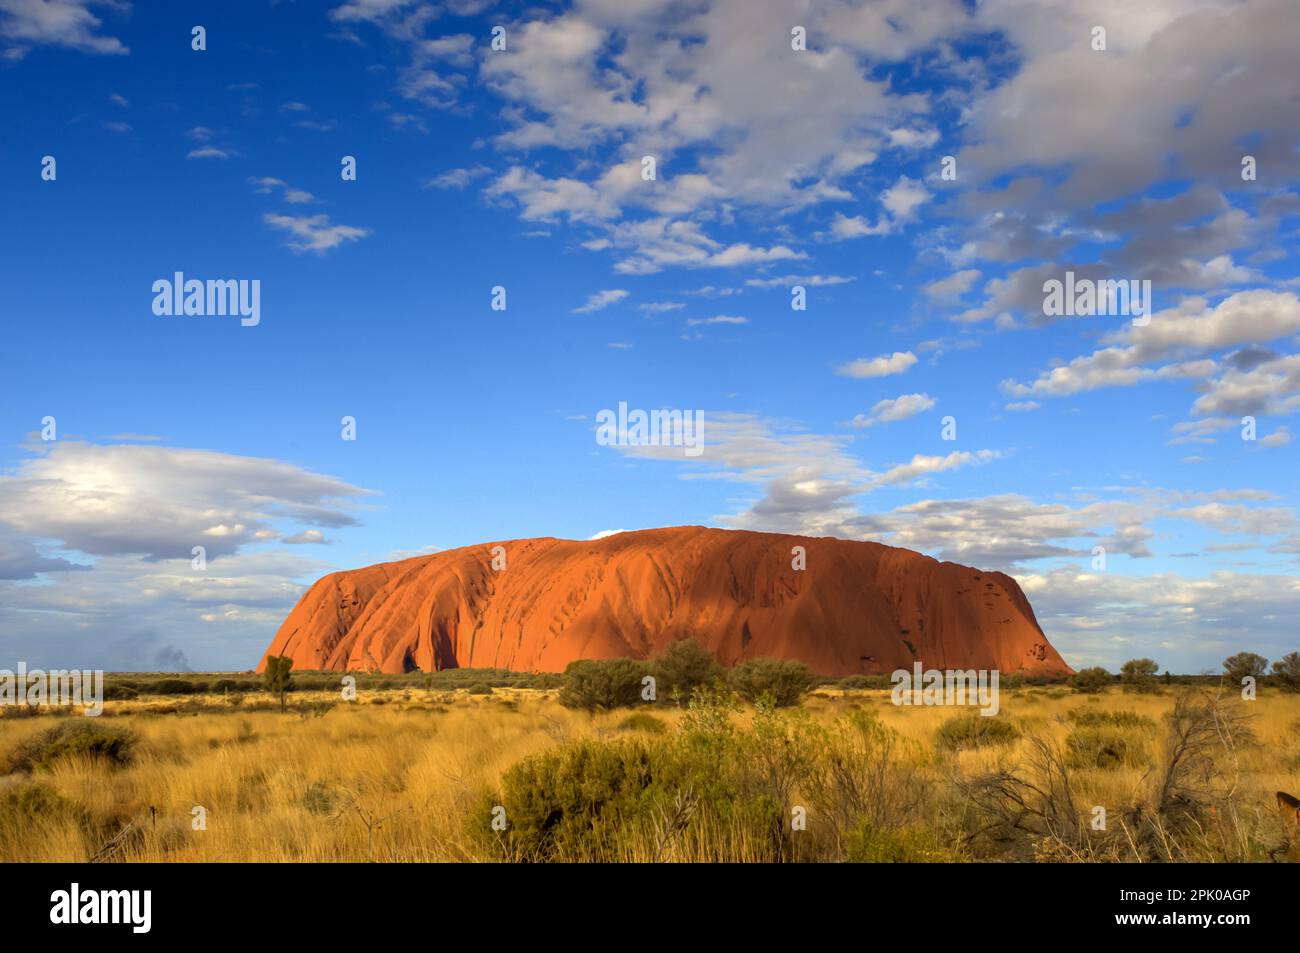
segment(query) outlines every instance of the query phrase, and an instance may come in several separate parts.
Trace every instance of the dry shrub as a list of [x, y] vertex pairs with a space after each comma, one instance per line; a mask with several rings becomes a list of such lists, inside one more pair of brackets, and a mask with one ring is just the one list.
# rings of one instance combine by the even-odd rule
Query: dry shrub
[[48, 770], [61, 760], [80, 757], [94, 759], [112, 767], [123, 767], [131, 762], [137, 740], [135, 735], [127, 729], [104, 725], [88, 719], [68, 720], [20, 743], [7, 757], [5, 767], [6, 773], [29, 772], [40, 769]]

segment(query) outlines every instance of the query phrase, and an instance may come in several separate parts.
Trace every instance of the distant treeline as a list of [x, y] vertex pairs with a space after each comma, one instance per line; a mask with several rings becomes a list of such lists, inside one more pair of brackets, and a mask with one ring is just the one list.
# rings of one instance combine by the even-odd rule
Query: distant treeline
[[[346, 673], [303, 670], [293, 670], [291, 691], [339, 691], [344, 674], [354, 676], [358, 691], [407, 691], [416, 689], [453, 690], [484, 685], [494, 688], [512, 687], [538, 689], [554, 689], [562, 685], [562, 676], [551, 673], [514, 672], [501, 669], [449, 669], [431, 673], [417, 671], [401, 674], [370, 673], [355, 671]], [[106, 673], [105, 698], [124, 699], [155, 695], [237, 694], [265, 691], [266, 685], [262, 675], [251, 673]]]
[[[353, 675], [358, 691], [407, 691], [421, 689], [449, 691], [480, 688], [561, 689], [565, 683], [564, 674], [523, 672], [486, 668], [456, 668], [429, 673], [417, 671], [398, 674], [293, 670], [291, 692], [339, 691], [343, 674]], [[252, 673], [107, 673], [105, 677], [105, 698], [121, 700], [147, 696], [170, 696], [250, 693], [264, 691], [266, 686], [261, 675]], [[840, 677], [814, 676], [814, 687], [848, 690], [889, 690], [892, 686], [890, 675], [852, 675]], [[1072, 685], [1076, 679], [1069, 676], [1034, 676], [1003, 674], [999, 682], [1003, 688]], [[1220, 675], [1172, 675], [1167, 673], [1155, 680], [1160, 684], [1193, 685], [1218, 682]], [[1121, 676], [1106, 674], [1106, 682], [1121, 685]], [[1259, 679], [1261, 685], [1269, 685], [1276, 677], [1264, 676]]]

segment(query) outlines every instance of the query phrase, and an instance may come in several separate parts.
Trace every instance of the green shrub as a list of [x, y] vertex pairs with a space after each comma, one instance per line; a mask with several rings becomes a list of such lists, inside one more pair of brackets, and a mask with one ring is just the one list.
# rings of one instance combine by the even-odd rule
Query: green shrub
[[797, 661], [767, 658], [758, 658], [743, 661], [729, 671], [729, 684], [745, 700], [755, 704], [762, 696], [768, 696], [776, 707], [787, 707], [799, 704], [802, 699], [817, 684], [817, 677], [802, 663]]
[[194, 682], [185, 679], [168, 678], [155, 681], [148, 685], [147, 689], [151, 694], [168, 695], [187, 695], [196, 693], [196, 686]]
[[641, 731], [656, 735], [666, 733], [668, 726], [664, 721], [646, 712], [636, 712], [623, 719], [618, 726], [619, 731]]
[[274, 656], [268, 655], [265, 660], [265, 668], [263, 672], [263, 678], [267, 691], [279, 698], [281, 713], [285, 712], [287, 705], [287, 693], [294, 688], [292, 672], [293, 660], [286, 656]]
[[[483, 791], [466, 818], [466, 831], [477, 856], [498, 860], [588, 862], [683, 860], [688, 861], [778, 862], [793, 860], [948, 860], [934, 836], [910, 828], [924, 820], [926, 752], [867, 713], [858, 712], [823, 725], [801, 710], [778, 709], [763, 696], [751, 718], [739, 717], [736, 694], [717, 684], [698, 687], [676, 729], [643, 711], [626, 716], [619, 728], [646, 733], [605, 740], [583, 738], [534, 755], [508, 768], [496, 790]], [[796, 833], [791, 822], [794, 806], [808, 805], [808, 833]]]
[[41, 707], [36, 705], [20, 704], [22, 705], [0, 705], [0, 719], [8, 719], [31, 718], [42, 717], [43, 711]]
[[1272, 668], [1273, 674], [1281, 684], [1283, 688], [1289, 691], [1300, 691], [1300, 653], [1292, 652], [1285, 655], [1279, 660], [1274, 662]]
[[1094, 727], [1079, 727], [1070, 732], [1066, 740], [1067, 762], [1070, 767], [1079, 768], [1115, 769], [1127, 766], [1140, 766], [1148, 762], [1146, 748], [1141, 742], [1114, 728]]
[[853, 675], [838, 680], [837, 687], [843, 690], [860, 690], [869, 689], [877, 686], [873, 684], [873, 680], [870, 676], [860, 675]]
[[91, 719], [82, 718], [63, 722], [18, 744], [7, 759], [7, 773], [19, 771], [30, 772], [37, 769], [48, 769], [60, 759], [81, 756], [102, 760], [113, 768], [128, 765], [132, 759], [137, 738], [129, 729], [102, 725]]
[[1076, 673], [1071, 680], [1071, 686], [1078, 692], [1088, 694], [1096, 694], [1112, 684], [1114, 678], [1104, 668], [1098, 667], [1084, 668]]
[[27, 782], [6, 787], [0, 794], [0, 829], [8, 829], [21, 836], [32, 836], [32, 824], [39, 821], [69, 818], [80, 822], [85, 820], [84, 811], [79, 805], [60, 796], [52, 787], [40, 782]]
[[304, 720], [310, 718], [322, 718], [336, 707], [337, 702], [326, 700], [320, 701], [305, 701], [295, 705], [295, 710]]
[[559, 702], [566, 707], [587, 710], [607, 710], [639, 704], [642, 700], [643, 679], [647, 674], [647, 665], [635, 660], [623, 658], [607, 660], [578, 660], [569, 664], [564, 671], [564, 682], [559, 695]]
[[658, 656], [651, 661], [650, 670], [656, 681], [656, 693], [662, 698], [675, 696], [686, 700], [694, 688], [713, 683], [721, 677], [722, 670], [711, 652], [692, 639], [684, 639], [673, 642]]
[[489, 695], [493, 693], [493, 687], [485, 683], [477, 683], [469, 686], [466, 690], [468, 695]]
[[827, 723], [813, 723], [811, 737], [796, 747], [810, 756], [807, 769], [799, 784], [799, 794], [806, 799], [820, 826], [828, 824], [832, 830], [849, 833], [859, 830], [866, 823], [880, 829], [898, 829], [917, 819], [917, 807], [925, 801], [929, 782], [921, 769], [928, 759], [920, 745], [882, 723], [871, 711], [858, 710]]
[[139, 694], [138, 690], [127, 685], [109, 683], [104, 686], [103, 696], [105, 700], [132, 700], [137, 698]]
[[[619, 836], [639, 807], [651, 801], [656, 772], [651, 747], [637, 739], [614, 742], [584, 741], [520, 761], [503, 774], [500, 795], [485, 795], [470, 820], [470, 832], [480, 844], [509, 860], [531, 861], [592, 859], [612, 856]], [[505, 831], [492, 830], [495, 808], [504, 808]]]
[[866, 821], [845, 840], [845, 860], [856, 863], [919, 863], [950, 862], [959, 858], [941, 838], [937, 830], [924, 827], [910, 827], [899, 829], [878, 828]]
[[1121, 680], [1126, 689], [1145, 692], [1153, 689], [1156, 683], [1156, 677], [1159, 671], [1158, 663], [1148, 658], [1127, 660], [1121, 667]]
[[1227, 678], [1236, 683], [1240, 683], [1244, 677], [1253, 677], [1257, 680], [1263, 676], [1267, 670], [1269, 663], [1268, 659], [1255, 653], [1247, 652], [1240, 652], [1229, 657], [1223, 661], [1223, 667]]
[[955, 716], [942, 723], [937, 734], [937, 743], [942, 748], [953, 751], [1009, 744], [1019, 737], [1019, 730], [1007, 719], [973, 713]]
[[[759, 785], [750, 758], [752, 747], [742, 736], [692, 730], [670, 735], [579, 741], [527, 758], [505, 771], [499, 792], [485, 792], [467, 820], [469, 835], [480, 851], [493, 858], [520, 861], [649, 861], [671, 858], [678, 849], [688, 858], [775, 861], [788, 858], [791, 849], [787, 808]], [[505, 830], [493, 830], [494, 817], [505, 821]], [[712, 725], [712, 717], [706, 713], [702, 723]]]
[[313, 814], [321, 816], [335, 814], [343, 802], [343, 796], [333, 788], [329, 782], [322, 780], [315, 780], [307, 789], [302, 798], [301, 803], [306, 810]]
[[1154, 726], [1154, 720], [1130, 710], [1100, 711], [1087, 711], [1080, 709], [1074, 709], [1068, 712], [1068, 718], [1078, 726], [1083, 727], [1137, 728]]

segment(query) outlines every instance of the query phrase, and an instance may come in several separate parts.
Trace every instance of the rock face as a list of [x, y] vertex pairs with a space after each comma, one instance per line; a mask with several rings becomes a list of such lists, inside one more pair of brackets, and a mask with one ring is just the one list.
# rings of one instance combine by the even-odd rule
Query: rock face
[[[876, 543], [691, 527], [630, 531], [590, 542], [542, 538], [489, 543], [324, 576], [309, 589], [277, 632], [267, 654], [290, 656], [296, 670], [428, 671], [462, 667], [558, 672], [575, 659], [654, 656], [674, 639], [695, 638], [725, 665], [763, 656], [801, 660], [821, 675], [882, 674], [920, 662], [927, 668], [997, 669], [1004, 673], [1061, 674], [1071, 671], [1046, 639], [1024, 594], [1013, 579]], [[792, 569], [792, 548], [806, 550], [806, 569]], [[493, 569], [494, 546], [504, 549], [505, 569]]]

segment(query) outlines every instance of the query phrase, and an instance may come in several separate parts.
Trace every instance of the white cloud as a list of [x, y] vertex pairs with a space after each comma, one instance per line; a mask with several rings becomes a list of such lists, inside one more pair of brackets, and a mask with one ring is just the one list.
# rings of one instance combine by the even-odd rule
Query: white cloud
[[933, 299], [949, 300], [958, 298], [968, 292], [975, 282], [982, 275], [978, 269], [965, 269], [954, 273], [944, 278], [935, 280], [923, 286], [922, 290], [924, 294]]
[[1114, 672], [1123, 661], [1135, 657], [1153, 657], [1163, 669], [1178, 672], [1221, 671], [1221, 660], [1239, 651], [1254, 651], [1274, 660], [1294, 650], [1294, 620], [1300, 613], [1300, 584], [1294, 576], [1265, 573], [1255, 574], [1221, 571], [1199, 577], [1167, 572], [1143, 577], [1114, 572], [1090, 572], [1081, 567], [1063, 567], [1049, 572], [1016, 574], [1017, 580], [1032, 603], [1039, 621], [1053, 643], [1073, 666], [1104, 665]]
[[983, 463], [999, 458], [997, 451], [980, 450], [973, 453], [966, 451], [954, 451], [944, 456], [917, 454], [908, 463], [897, 465], [874, 477], [869, 484], [871, 488], [882, 486], [915, 483], [931, 474], [943, 472], [972, 464]]
[[929, 148], [938, 142], [940, 135], [937, 129], [918, 130], [903, 128], [887, 130], [890, 144], [903, 149], [918, 149]]
[[881, 423], [892, 422], [907, 419], [932, 408], [936, 405], [936, 400], [927, 394], [915, 393], [889, 399], [882, 399], [875, 404], [868, 415], [859, 414], [852, 420], [852, 426], [860, 428], [871, 427]]
[[125, 5], [106, 0], [0, 0], [0, 37], [6, 41], [5, 59], [19, 59], [32, 47], [44, 45], [62, 46], [88, 53], [109, 54], [128, 54], [128, 48], [118, 39], [98, 32], [104, 23], [90, 8], [107, 8], [119, 13], [129, 8]]
[[463, 190], [474, 180], [489, 174], [491, 170], [487, 166], [481, 165], [471, 167], [453, 168], [427, 180], [424, 184], [426, 188], [449, 189]]
[[749, 323], [749, 319], [745, 317], [722, 315], [718, 315], [712, 317], [700, 319], [688, 319], [687, 326], [728, 325], [741, 325]]
[[255, 186], [254, 191], [259, 194], [272, 194], [276, 189], [280, 189], [282, 199], [290, 204], [312, 204], [318, 201], [314, 195], [304, 190], [288, 186], [284, 181], [273, 177], [253, 177], [249, 179], [249, 183]]
[[90, 571], [47, 573], [44, 585], [0, 583], [0, 647], [5, 657], [47, 668], [100, 668], [111, 671], [226, 671], [252, 668], [305, 588], [304, 583], [338, 567], [285, 551], [233, 554], [209, 563], [202, 573], [193, 569], [189, 558], [144, 562], [137, 556], [98, 557]]
[[838, 366], [835, 371], [838, 375], [862, 379], [886, 376], [902, 373], [918, 362], [916, 357], [910, 350], [876, 357], [871, 359], [861, 358]]
[[[1225, 180], [1239, 172], [1214, 154], [1216, 144], [1253, 138], [1252, 151], [1269, 155], [1280, 175], [1295, 175], [1298, 158], [1283, 145], [1294, 137], [1293, 111], [1289, 92], [1300, 80], [1300, 66], [1293, 55], [1296, 30], [1293, 6], [1285, 0], [1204, 0], [1192, 5], [1174, 0], [1154, 0], [1137, 11], [1114, 2], [1077, 3], [1072, 0], [992, 0], [979, 6], [978, 18], [982, 26], [1003, 31], [1024, 61], [1017, 73], [980, 100], [969, 116], [967, 144], [957, 155], [959, 166], [978, 186], [1003, 174], [1045, 170], [1064, 173], [1065, 181], [1054, 191], [1057, 204], [1077, 206], [1137, 193], [1177, 168], [1183, 177]], [[1108, 24], [1108, 51], [1093, 52], [1086, 41], [1093, 24]], [[1088, 109], [1078, 109], [1078, 91], [1087, 89]], [[1151, 85], [1151, 75], [1165, 76], [1168, 81]]]
[[879, 194], [879, 199], [884, 211], [873, 224], [861, 216], [846, 216], [838, 211], [832, 221], [828, 237], [840, 240], [871, 236], [880, 236], [892, 234], [902, 226], [914, 220], [918, 209], [933, 196], [921, 183], [902, 175], [894, 185]]
[[1173, 308], [1156, 313], [1145, 326], [1133, 326], [1106, 336], [1105, 341], [1130, 345], [1136, 348], [1135, 359], [1144, 362], [1161, 358], [1180, 351], [1203, 353], [1249, 343], [1263, 343], [1300, 332], [1300, 298], [1294, 294], [1258, 289], [1233, 293], [1212, 308], [1204, 298], [1189, 298]]
[[873, 225], [861, 216], [846, 216], [838, 211], [832, 220], [829, 236], [838, 239], [844, 240], [862, 237], [887, 235], [891, 233], [892, 227], [888, 220], [882, 218]]
[[590, 295], [585, 304], [573, 309], [573, 313], [587, 313], [601, 310], [628, 297], [631, 292], [621, 289], [610, 289], [596, 292]]
[[746, 279], [745, 285], [749, 287], [763, 288], [782, 287], [791, 287], [795, 285], [801, 285], [808, 287], [832, 286], [852, 282], [856, 278], [848, 276], [814, 274], [804, 275], [797, 275], [791, 274], [778, 277]]
[[312, 529], [308, 529], [292, 535], [284, 537], [281, 542], [285, 544], [323, 544], [329, 542], [320, 530]]
[[614, 217], [617, 210], [607, 195], [603, 196], [594, 188], [581, 180], [564, 177], [549, 179], [534, 171], [513, 165], [484, 191], [491, 198], [511, 197], [521, 205], [520, 217], [527, 221], [554, 222], [562, 216], [573, 222], [594, 222]]
[[[664, 256], [641, 247], [679, 224], [697, 224], [737, 205], [785, 210], [853, 198], [847, 187], [884, 147], [920, 148], [938, 135], [924, 119], [930, 108], [926, 95], [894, 91], [889, 81], [873, 73], [863, 56], [903, 56], [928, 46], [965, 19], [959, 3], [889, 4], [887, 13], [840, 0], [819, 2], [811, 48], [794, 55], [787, 31], [769, 28], [789, 15], [781, 0], [719, 0], [710, 4], [614, 5], [593, 0], [561, 13], [542, 14], [510, 30], [511, 55], [483, 57], [479, 76], [509, 104], [504, 113], [512, 126], [495, 141], [501, 149], [524, 151], [547, 146], [588, 155], [593, 147], [610, 149], [623, 160], [612, 166], [576, 162], [573, 171], [542, 183], [522, 181], [522, 173], [499, 185], [498, 193], [516, 195], [525, 218], [564, 211], [572, 221], [633, 223], [634, 208], [671, 220], [658, 226], [659, 236], [628, 229], [619, 244], [632, 254], [620, 263], [626, 274], [696, 264], [706, 255]], [[878, 196], [889, 230], [910, 219], [929, 194], [920, 183], [904, 177]], [[752, 242], [722, 253], [708, 253], [712, 265], [774, 260], [766, 243]], [[653, 182], [640, 179], [637, 159], [655, 155], [660, 173]], [[863, 23], [872, 23], [891, 38], [886, 43]]]
[[1256, 415], [1260, 414], [1285, 415], [1300, 410], [1300, 353], [1265, 361], [1248, 369], [1230, 367], [1206, 383], [1203, 394], [1193, 403], [1192, 412], [1199, 415], [1205, 414]]
[[331, 223], [328, 215], [322, 214], [311, 216], [292, 216], [268, 213], [263, 215], [263, 221], [275, 228], [288, 232], [292, 236], [285, 244], [297, 252], [308, 251], [321, 254], [338, 247], [347, 242], [357, 241], [371, 234], [370, 229]]
[[337, 528], [355, 523], [344, 502], [370, 495], [370, 491], [275, 460], [139, 444], [99, 445], [59, 439], [20, 463], [13, 475], [0, 477], [0, 523], [30, 538], [56, 540], [62, 548], [97, 556], [137, 554], [149, 559], [190, 558], [192, 546], [205, 545], [209, 559], [226, 555], [257, 541], [259, 532], [274, 529], [282, 520]]
[[1300, 358], [1268, 360], [1243, 369], [1230, 365], [1225, 369], [1212, 359], [1181, 360], [1154, 367], [1153, 362], [1179, 355], [1191, 357], [1240, 345], [1265, 343], [1300, 331], [1300, 300], [1292, 293], [1252, 290], [1234, 293], [1212, 308], [1204, 298], [1191, 298], [1170, 309], [1153, 314], [1145, 326], [1128, 325], [1102, 338], [1110, 345], [1042, 373], [1028, 385], [1009, 380], [1002, 382], [1005, 393], [1017, 397], [1062, 396], [1106, 387], [1129, 386], [1146, 381], [1214, 378], [1192, 408], [1196, 414], [1235, 413], [1241, 408], [1271, 407], [1275, 412], [1288, 412], [1300, 404], [1300, 399], [1277, 399], [1280, 395], [1300, 393]]
[[[413, 0], [349, 0], [329, 12], [330, 20], [346, 25], [341, 37], [361, 45], [361, 39], [349, 29], [356, 24], [366, 23], [381, 30], [392, 41], [402, 45], [410, 56], [408, 62], [398, 70], [394, 88], [400, 95], [430, 108], [447, 109], [456, 105], [465, 77], [454, 69], [467, 69], [472, 63], [471, 48], [475, 39], [467, 34], [443, 35], [428, 35], [433, 24], [443, 11], [440, 6]], [[422, 125], [415, 117], [405, 116], [404, 120], [417, 127]], [[458, 7], [469, 10], [473, 5], [462, 1]]]
[[[355, 525], [354, 509], [373, 492], [278, 460], [150, 445], [93, 444], [64, 439], [34, 448], [11, 472], [0, 477], [0, 634], [0, 652], [33, 665], [131, 670], [184, 670], [192, 664], [210, 671], [252, 667], [308, 581], [335, 567], [279, 549], [248, 552], [273, 543], [327, 543], [322, 530]], [[206, 566], [197, 570], [192, 563], [194, 546], [206, 549]]]
[[931, 193], [918, 181], [903, 176], [880, 196], [881, 202], [895, 224], [912, 221], [918, 209], [932, 198]]

